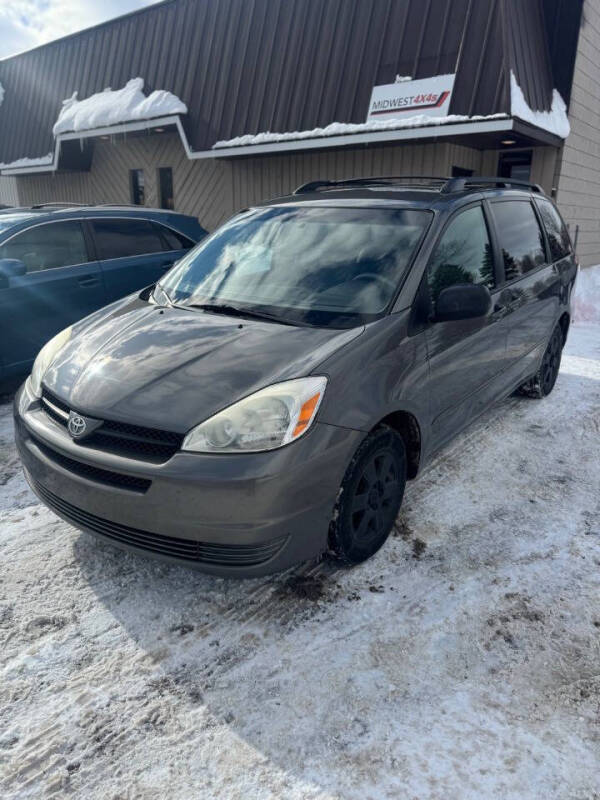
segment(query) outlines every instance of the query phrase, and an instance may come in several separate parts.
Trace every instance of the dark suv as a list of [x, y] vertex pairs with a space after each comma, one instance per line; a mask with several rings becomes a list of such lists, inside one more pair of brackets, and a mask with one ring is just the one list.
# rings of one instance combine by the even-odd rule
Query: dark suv
[[345, 563], [358, 563], [375, 553], [388, 536], [398, 512], [405, 486], [436, 451], [493, 403], [516, 390], [541, 399], [553, 389], [570, 321], [570, 303], [577, 267], [568, 232], [555, 206], [537, 186], [495, 178], [427, 179], [377, 178], [303, 185], [294, 195], [244, 211], [191, 251], [154, 286], [119, 301], [59, 334], [38, 355], [31, 376], [15, 398], [16, 439], [29, 481], [40, 498], [67, 521], [110, 542], [224, 574], [255, 575], [277, 570], [329, 550]]

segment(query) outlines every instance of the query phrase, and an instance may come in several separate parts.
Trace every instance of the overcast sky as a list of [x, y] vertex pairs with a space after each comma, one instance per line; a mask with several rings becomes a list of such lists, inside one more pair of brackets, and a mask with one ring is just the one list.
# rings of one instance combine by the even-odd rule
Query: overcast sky
[[149, 5], [158, 0], [0, 0], [0, 58], [28, 49], [125, 13]]

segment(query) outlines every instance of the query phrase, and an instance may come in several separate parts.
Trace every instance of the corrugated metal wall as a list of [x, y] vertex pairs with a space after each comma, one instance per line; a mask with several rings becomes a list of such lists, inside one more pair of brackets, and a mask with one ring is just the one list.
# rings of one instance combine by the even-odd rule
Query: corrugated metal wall
[[600, 5], [597, 0], [585, 0], [583, 18], [575, 67], [569, 114], [571, 133], [564, 146], [558, 188], [558, 201], [574, 236], [575, 226], [579, 224], [578, 253], [583, 266], [600, 264]]
[[[213, 160], [188, 161], [177, 136], [169, 135], [132, 138], [122, 143], [98, 142], [95, 148], [91, 171], [87, 173], [29, 176], [18, 177], [19, 201], [25, 205], [46, 201], [93, 202], [130, 202], [129, 169], [144, 168], [146, 184], [146, 205], [157, 205], [157, 169], [166, 165], [173, 169], [176, 210], [196, 216], [211, 231], [236, 211], [265, 199], [286, 194], [304, 182], [324, 178], [336, 179], [376, 175], [449, 175], [453, 166], [471, 169], [477, 174], [495, 174], [498, 158], [497, 151], [481, 151], [450, 143], [361, 148], [300, 153], [229, 161]], [[539, 148], [534, 151], [533, 180], [542, 182], [549, 192], [551, 187], [555, 152], [552, 148]]]
[[208, 149], [218, 140], [256, 132], [307, 130], [334, 122], [365, 122], [372, 86], [393, 82], [397, 74], [418, 78], [458, 71], [450, 113], [487, 114], [508, 110], [507, 58], [503, 20], [510, 22], [510, 58], [533, 108], [548, 108], [552, 81], [540, 0], [298, 0], [171, 0], [0, 62], [0, 79], [6, 91], [0, 121], [0, 161], [8, 163], [18, 158], [44, 156], [54, 148], [51, 130], [64, 100], [78, 90], [80, 99], [109, 87], [120, 88], [132, 77], [143, 76], [148, 89], [167, 89], [182, 98], [190, 110], [184, 121], [194, 150]]
[[11, 177], [0, 177], [0, 204], [15, 206], [18, 204], [18, 192], [16, 179]]

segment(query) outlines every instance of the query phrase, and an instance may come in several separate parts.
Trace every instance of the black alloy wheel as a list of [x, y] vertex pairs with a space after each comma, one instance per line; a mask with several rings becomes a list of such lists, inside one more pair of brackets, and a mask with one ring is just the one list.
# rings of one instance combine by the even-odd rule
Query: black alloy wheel
[[519, 393], [537, 399], [541, 399], [549, 395], [552, 391], [556, 383], [560, 369], [564, 338], [561, 326], [557, 325], [554, 330], [543, 356], [541, 364], [539, 369], [535, 376], [520, 387]]
[[383, 544], [389, 536], [401, 505], [406, 481], [406, 455], [402, 437], [389, 427], [382, 426], [374, 431], [363, 441], [346, 472], [330, 528], [329, 542], [331, 551], [341, 561], [347, 564], [357, 564], [372, 556]]

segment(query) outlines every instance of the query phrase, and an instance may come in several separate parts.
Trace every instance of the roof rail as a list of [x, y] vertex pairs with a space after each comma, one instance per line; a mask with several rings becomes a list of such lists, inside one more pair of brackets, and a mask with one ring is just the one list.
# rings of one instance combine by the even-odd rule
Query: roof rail
[[65, 202], [55, 201], [57, 202], [48, 202], [35, 204], [30, 207], [31, 210], [39, 210], [45, 208], [60, 207], [58, 208], [79, 207], [85, 207], [89, 205], [85, 203]]
[[544, 189], [540, 185], [525, 181], [510, 178], [492, 177], [483, 177], [474, 176], [470, 177], [462, 177], [449, 179], [442, 189], [442, 193], [451, 193], [463, 191], [470, 189], [493, 187], [500, 188], [516, 188], [527, 189], [531, 191], [545, 195]]
[[407, 176], [382, 176], [347, 179], [338, 181], [330, 180], [317, 180], [306, 183], [298, 187], [292, 194], [296, 195], [316, 192], [323, 190], [364, 186], [381, 186], [414, 187], [432, 190], [445, 194], [488, 188], [519, 188], [545, 195], [543, 188], [538, 184], [510, 178], [494, 177], [481, 177], [477, 176], [452, 178], [436, 176]]
[[419, 183], [423, 188], [439, 189], [449, 181], [448, 177], [432, 176], [406, 175], [404, 176], [385, 176], [365, 177], [341, 180], [337, 181], [329, 180], [318, 180], [306, 183], [298, 187], [293, 193], [295, 195], [314, 192], [324, 189], [331, 189], [356, 186], [387, 186], [391, 185], [406, 186], [412, 186]]

